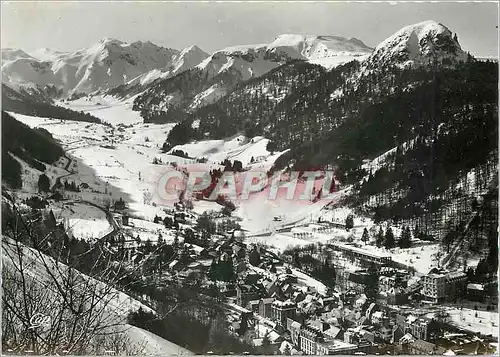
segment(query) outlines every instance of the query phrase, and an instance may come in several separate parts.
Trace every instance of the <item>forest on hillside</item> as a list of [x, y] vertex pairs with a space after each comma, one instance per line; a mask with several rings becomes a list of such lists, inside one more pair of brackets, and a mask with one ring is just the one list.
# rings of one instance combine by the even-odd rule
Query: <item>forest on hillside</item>
[[[328, 72], [320, 67], [301, 61], [296, 61], [280, 67], [263, 76], [238, 85], [231, 93], [214, 103], [185, 116], [168, 137], [165, 149], [194, 140], [206, 138], [222, 138], [240, 131], [248, 136], [263, 135], [270, 139], [268, 150], [273, 151], [291, 148], [289, 152], [277, 161], [275, 169], [289, 167], [300, 170], [306, 170], [312, 167], [335, 167], [337, 180], [343, 185], [354, 184], [354, 190], [349, 203], [374, 215], [379, 220], [389, 219], [414, 226], [420, 224], [427, 235], [431, 233], [429, 227], [435, 227], [437, 236], [442, 236], [450, 224], [456, 229], [465, 222], [472, 211], [468, 208], [474, 195], [490, 191], [496, 184], [491, 180], [497, 170], [498, 100], [498, 69], [495, 63], [474, 60], [470, 55], [468, 60], [453, 67], [433, 65], [416, 68], [385, 67], [375, 71], [361, 72], [360, 77], [360, 63], [352, 62]], [[361, 164], [372, 159], [390, 150], [384, 164], [368, 169]], [[477, 177], [474, 187], [455, 188], [470, 173]], [[490, 226], [493, 213], [488, 210], [481, 219]], [[490, 233], [481, 227], [479, 236], [487, 237]], [[199, 129], [192, 128], [194, 120], [199, 121]]]
[[72, 110], [56, 105], [52, 104], [45, 98], [41, 98], [40, 100], [28, 93], [17, 92], [4, 84], [2, 84], [2, 110], [13, 112], [25, 115], [36, 116], [40, 117], [93, 123], [101, 123], [100, 119], [88, 113], [80, 112]]
[[45, 167], [44, 163], [53, 163], [59, 159], [64, 153], [63, 149], [53, 138], [50, 133], [43, 129], [32, 129], [20, 122], [4, 111], [2, 111], [2, 181], [7, 183], [13, 188], [22, 188], [21, 165], [12, 155], [14, 155], [25, 162], [29, 165], [41, 171], [45, 171]]

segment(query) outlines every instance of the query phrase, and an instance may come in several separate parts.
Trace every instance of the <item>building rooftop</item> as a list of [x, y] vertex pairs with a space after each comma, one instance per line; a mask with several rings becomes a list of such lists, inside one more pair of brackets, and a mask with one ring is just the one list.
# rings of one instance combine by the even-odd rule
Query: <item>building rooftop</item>
[[269, 304], [274, 302], [276, 300], [273, 298], [263, 298], [259, 300], [262, 301], [263, 304]]
[[467, 276], [464, 272], [460, 271], [454, 271], [456, 272], [451, 272], [447, 274], [447, 278], [449, 279], [458, 278], [465, 278]]
[[328, 329], [324, 331], [324, 334], [332, 338], [336, 338], [339, 334], [341, 330], [340, 328], [333, 326]]
[[432, 278], [445, 278], [446, 276], [446, 274], [438, 273], [429, 273], [427, 276], [427, 277]]
[[318, 229], [325, 228], [328, 226], [320, 224], [312, 223], [313, 224], [309, 224], [308, 227], [309, 228], [313, 228], [314, 230], [314, 228]]
[[417, 340], [412, 343], [410, 343], [412, 347], [413, 347], [427, 354], [437, 354], [442, 355], [446, 350], [443, 348], [432, 343], [425, 341], [421, 340]]
[[173, 267], [178, 263], [180, 262], [178, 260], [174, 260], [168, 265], [170, 269], [171, 268]]
[[202, 264], [200, 262], [196, 261], [194, 262], [193, 262], [189, 264], [188, 263], [188, 268], [194, 268], [202, 266]]
[[276, 300], [272, 303], [274, 306], [283, 307], [281, 308], [291, 307], [295, 307], [296, 305], [295, 303], [289, 300], [284, 301]]
[[432, 268], [427, 275], [427, 276], [436, 277], [444, 276], [446, 275], [446, 271], [444, 269], [440, 268]]
[[191, 249], [195, 251], [197, 253], [199, 253], [206, 249], [197, 245], [192, 244], [188, 244], [190, 245], [187, 245], [189, 249]]
[[322, 333], [320, 329], [318, 327], [310, 325], [305, 325], [304, 327], [303, 325], [300, 331], [300, 334], [306, 336], [311, 339], [319, 339], [322, 337]]
[[371, 251], [359, 248], [352, 245], [335, 242], [336, 243], [332, 243], [332, 245], [342, 249], [349, 250], [353, 252], [357, 253], [371, 257], [378, 258], [383, 258], [392, 259], [391, 255], [376, 251], [375, 250]]
[[330, 351], [339, 351], [346, 350], [357, 349], [357, 345], [345, 342], [340, 340], [334, 339], [330, 339], [323, 342], [319, 342], [318, 344], [326, 348]]
[[484, 286], [481, 284], [474, 283], [470, 283], [467, 285], [467, 289], [480, 291], [484, 291]]
[[410, 333], [406, 333], [405, 335], [400, 338], [399, 342], [402, 344], [407, 343], [411, 343], [415, 341], [415, 339]]
[[412, 323], [416, 321], [418, 317], [413, 315], [409, 315], [406, 320], [406, 322], [411, 324]]
[[294, 233], [312, 233], [311, 229], [310, 229], [303, 227], [295, 227], [291, 229], [291, 233], [293, 234]]

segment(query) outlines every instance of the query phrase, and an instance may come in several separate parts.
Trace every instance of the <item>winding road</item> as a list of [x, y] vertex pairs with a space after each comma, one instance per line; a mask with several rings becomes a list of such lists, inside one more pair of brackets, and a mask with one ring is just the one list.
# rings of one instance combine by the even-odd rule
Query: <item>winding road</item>
[[[98, 239], [98, 241], [105, 241], [116, 235], [119, 231], [120, 227], [113, 216], [110, 211], [103, 207], [92, 202], [86, 200], [80, 199], [75, 199], [77, 200], [67, 201], [67, 203], [77, 203], [86, 204], [94, 207], [104, 212], [109, 223], [113, 230], [105, 235]], [[68, 172], [67, 174], [61, 175], [56, 178], [56, 182], [61, 179], [75, 174], [75, 172], [69, 171], [70, 166], [76, 161], [65, 154], [63, 155], [67, 160], [64, 170]], [[51, 191], [55, 190], [56, 183], [53, 184]]]

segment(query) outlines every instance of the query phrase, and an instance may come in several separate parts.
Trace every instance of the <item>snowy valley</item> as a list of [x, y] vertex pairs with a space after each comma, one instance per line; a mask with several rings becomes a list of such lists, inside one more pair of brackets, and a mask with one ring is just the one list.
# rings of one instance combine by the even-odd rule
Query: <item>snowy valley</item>
[[[492, 62], [476, 59], [460, 47], [457, 35], [438, 22], [426, 21], [402, 28], [373, 49], [357, 39], [338, 36], [279, 35], [269, 44], [233, 46], [208, 54], [195, 45], [179, 51], [140, 41], [128, 43], [107, 38], [84, 50], [68, 53], [44, 49], [29, 54], [17, 49], [2, 49], [2, 176], [3, 290], [8, 282], [13, 304], [2, 318], [12, 324], [2, 347], [9, 353], [83, 353], [117, 355], [246, 354], [422, 354], [494, 353], [498, 342], [498, 267], [497, 66]], [[15, 337], [50, 300], [50, 311], [22, 344]], [[208, 177], [207, 185], [190, 195], [184, 182], [197, 173]], [[42, 291], [50, 284], [54, 287], [36, 295], [23, 314], [14, 314], [35, 286]], [[78, 324], [85, 342], [60, 324]], [[95, 331], [117, 329], [112, 342]], [[169, 186], [163, 179], [173, 173], [182, 179]], [[244, 187], [264, 183], [245, 197]], [[255, 184], [251, 175], [262, 177]], [[312, 171], [317, 179], [307, 181]]]

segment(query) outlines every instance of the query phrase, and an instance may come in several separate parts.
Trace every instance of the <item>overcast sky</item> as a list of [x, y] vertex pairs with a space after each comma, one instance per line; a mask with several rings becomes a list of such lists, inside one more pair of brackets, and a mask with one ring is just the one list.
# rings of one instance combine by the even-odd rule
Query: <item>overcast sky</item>
[[498, 56], [498, 6], [497, 2], [485, 3], [332, 3], [310, 2], [306, 3], [274, 2], [246, 3], [224, 3], [92, 2], [65, 3], [61, 2], [2, 2], [2, 48], [12, 47], [30, 51], [43, 47], [65, 51], [73, 51], [90, 46], [105, 36], [131, 42], [139, 40], [152, 42], [159, 45], [180, 49], [195, 44], [208, 53], [231, 45], [263, 43], [271, 42], [276, 35], [287, 33], [326, 35], [339, 35], [357, 38], [373, 47], [403, 26], [427, 20], [434, 20], [442, 23], [457, 34], [463, 49], [479, 56]]

